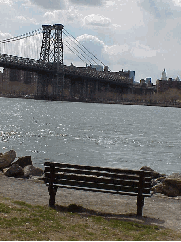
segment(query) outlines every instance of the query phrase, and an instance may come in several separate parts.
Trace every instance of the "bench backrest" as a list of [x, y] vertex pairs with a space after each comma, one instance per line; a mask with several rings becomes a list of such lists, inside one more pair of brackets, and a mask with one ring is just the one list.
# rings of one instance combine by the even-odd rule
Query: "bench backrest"
[[118, 194], [135, 196], [140, 195], [146, 197], [150, 196], [151, 182], [151, 173], [146, 171], [136, 170], [130, 170], [114, 168], [110, 168], [90, 166], [78, 165], [62, 163], [45, 162], [44, 167], [45, 165], [45, 181], [48, 186], [53, 186], [72, 189], [92, 191], [97, 192], [114, 193]]

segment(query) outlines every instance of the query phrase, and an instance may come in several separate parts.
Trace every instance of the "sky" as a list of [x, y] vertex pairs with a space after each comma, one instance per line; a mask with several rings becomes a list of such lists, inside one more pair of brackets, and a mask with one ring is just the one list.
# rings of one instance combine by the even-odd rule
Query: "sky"
[[[135, 79], [138, 83], [141, 78], [151, 77], [154, 84], [156, 80], [161, 78], [161, 73], [165, 67], [168, 77], [176, 78], [181, 75], [180, 57], [181, 55], [181, 0], [76, 0], [0, 0], [0, 40], [20, 35], [34, 30], [39, 28], [44, 24], [63, 24], [65, 29], [72, 35], [82, 44], [86, 46], [93, 54], [113, 71], [126, 70], [132, 70], [136, 73]], [[65, 47], [64, 54], [64, 63], [68, 65], [72, 62], [75, 66], [85, 66], [85, 62], [82, 62]], [[66, 36], [62, 37], [66, 40]]]

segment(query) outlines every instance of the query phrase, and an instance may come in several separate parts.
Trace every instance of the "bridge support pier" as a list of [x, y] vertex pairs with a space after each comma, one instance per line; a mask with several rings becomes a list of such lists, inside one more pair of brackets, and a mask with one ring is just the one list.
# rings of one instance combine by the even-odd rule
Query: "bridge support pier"
[[61, 74], [57, 73], [57, 75], [53, 77], [52, 82], [52, 99], [56, 100], [60, 100], [62, 99], [63, 101], [64, 95], [64, 77], [63, 73]]
[[49, 95], [48, 94], [48, 86], [49, 76], [45, 75], [41, 74], [43, 73], [38, 73], [37, 86], [37, 90], [36, 97], [39, 99], [47, 99]]

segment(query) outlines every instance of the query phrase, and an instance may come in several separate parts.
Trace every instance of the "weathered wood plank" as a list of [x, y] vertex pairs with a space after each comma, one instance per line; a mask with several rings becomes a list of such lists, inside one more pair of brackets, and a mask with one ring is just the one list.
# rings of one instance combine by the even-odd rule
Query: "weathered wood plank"
[[[82, 165], [70, 164], [65, 163], [49, 162], [45, 162], [44, 164], [45, 166], [49, 166], [53, 163], [55, 167], [56, 169], [56, 167], [63, 168], [70, 168], [90, 170], [103, 171], [115, 173], [119, 173], [134, 174], [138, 174], [138, 175], [142, 172], [139, 170], [131, 170], [127, 169], [111, 168], [105, 167], [89, 166]], [[151, 172], [144, 172], [146, 173], [151, 175]]]
[[[122, 195], [137, 196], [137, 193], [132, 193], [119, 191], [107, 190], [96, 189], [81, 187], [76, 187], [65, 185], [63, 185], [57, 184], [57, 187], [64, 189], [80, 190], [92, 192], [95, 192], [108, 193]], [[151, 196], [150, 192], [149, 194], [143, 194], [144, 197], [149, 197]], [[45, 184], [48, 186], [49, 186], [49, 183]]]
[[[123, 174], [119, 173], [120, 174], [114, 173], [105, 172], [93, 171], [83, 170], [75, 169], [71, 169], [67, 168], [61, 169], [55, 168], [55, 173], [59, 174], [60, 173], [70, 173], [77, 174], [90, 175], [99, 177], [103, 176], [101, 177], [105, 177], [119, 178], [126, 179], [124, 178], [128, 177], [133, 180], [137, 180], [139, 179], [139, 175], [135, 174], [127, 174], [121, 173]], [[45, 168], [45, 173], [46, 173], [50, 172], [50, 168], [48, 167]]]

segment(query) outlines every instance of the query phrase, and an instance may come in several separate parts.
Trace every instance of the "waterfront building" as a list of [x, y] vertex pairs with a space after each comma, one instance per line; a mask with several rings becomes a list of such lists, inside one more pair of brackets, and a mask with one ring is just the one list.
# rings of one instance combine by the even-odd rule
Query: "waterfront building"
[[167, 79], [166, 70], [164, 69], [162, 73], [161, 79], [157, 79], [156, 83], [157, 93], [162, 93], [170, 89], [181, 89], [181, 82], [179, 76], [176, 77], [176, 79], [170, 78]]

